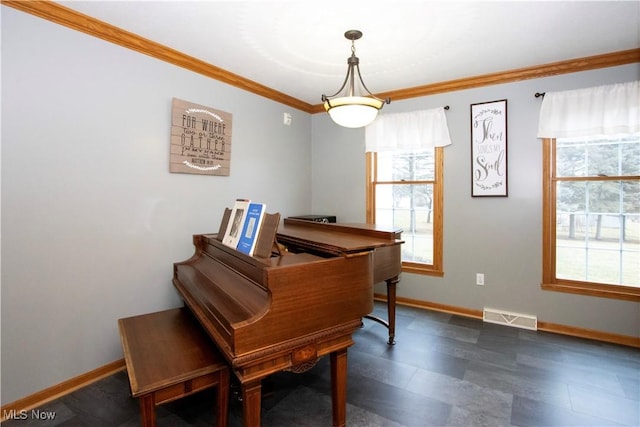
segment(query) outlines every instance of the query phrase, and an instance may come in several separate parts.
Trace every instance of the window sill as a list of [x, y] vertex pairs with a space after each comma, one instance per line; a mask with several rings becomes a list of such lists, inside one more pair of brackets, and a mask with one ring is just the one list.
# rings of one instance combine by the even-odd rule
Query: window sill
[[425, 265], [421, 265], [416, 263], [410, 263], [402, 262], [402, 272], [407, 273], [426, 275], [438, 277], [444, 277], [444, 271], [438, 269], [434, 269], [433, 267]]
[[640, 287], [623, 286], [619, 286], [600, 284], [563, 280], [556, 283], [545, 283], [541, 284], [541, 288], [545, 290], [594, 296], [599, 297], [626, 300], [640, 302]]

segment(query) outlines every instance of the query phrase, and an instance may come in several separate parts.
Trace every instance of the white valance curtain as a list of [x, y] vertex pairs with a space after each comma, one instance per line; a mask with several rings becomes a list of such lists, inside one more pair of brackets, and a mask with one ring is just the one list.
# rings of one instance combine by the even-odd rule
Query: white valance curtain
[[365, 128], [366, 136], [366, 152], [396, 151], [405, 150], [409, 151], [450, 145], [451, 143], [444, 107], [405, 113], [382, 114]]
[[640, 132], [640, 81], [633, 81], [627, 83], [615, 84], [582, 89], [558, 92], [547, 92], [544, 96], [540, 113], [538, 138], [564, 138], [602, 135], [625, 134]]

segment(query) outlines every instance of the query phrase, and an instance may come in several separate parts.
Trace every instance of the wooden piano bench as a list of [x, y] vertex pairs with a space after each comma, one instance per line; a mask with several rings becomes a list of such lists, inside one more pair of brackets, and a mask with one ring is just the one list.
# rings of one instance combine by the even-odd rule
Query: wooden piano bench
[[120, 319], [118, 323], [132, 397], [139, 399], [141, 414], [141, 423], [143, 427], [156, 426], [155, 406], [179, 399], [210, 387], [217, 386], [216, 425], [220, 427], [226, 426], [227, 422], [229, 395], [229, 370], [225, 361], [212, 342], [186, 307]]

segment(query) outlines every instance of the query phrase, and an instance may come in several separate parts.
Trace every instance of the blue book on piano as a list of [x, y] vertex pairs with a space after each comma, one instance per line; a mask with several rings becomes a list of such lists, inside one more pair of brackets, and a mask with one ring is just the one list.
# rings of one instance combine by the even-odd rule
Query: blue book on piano
[[256, 245], [260, 229], [266, 208], [266, 204], [256, 203], [250, 203], [246, 215], [243, 227], [237, 247], [238, 251], [245, 253], [252, 256]]

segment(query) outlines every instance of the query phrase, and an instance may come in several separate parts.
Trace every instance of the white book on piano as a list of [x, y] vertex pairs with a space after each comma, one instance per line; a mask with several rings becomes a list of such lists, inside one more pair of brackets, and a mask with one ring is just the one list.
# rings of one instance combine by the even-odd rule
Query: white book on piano
[[242, 230], [250, 202], [248, 199], [237, 199], [232, 210], [222, 243], [226, 245], [235, 249], [236, 249], [241, 236]]

